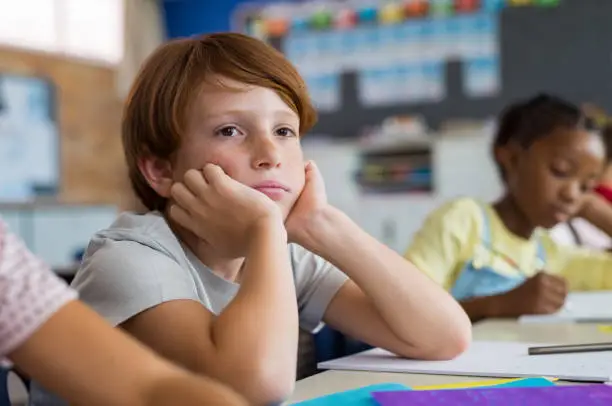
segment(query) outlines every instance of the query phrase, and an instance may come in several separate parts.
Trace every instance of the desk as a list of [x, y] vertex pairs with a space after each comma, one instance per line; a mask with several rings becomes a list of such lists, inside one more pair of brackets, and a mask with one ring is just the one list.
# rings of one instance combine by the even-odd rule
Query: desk
[[[394, 382], [412, 386], [433, 385], [460, 382], [469, 382], [486, 380], [488, 378], [476, 377], [432, 375], [348, 371], [327, 371], [297, 382], [295, 390], [288, 403], [291, 403], [309, 399], [337, 392], [361, 387], [373, 384]], [[596, 324], [520, 324], [512, 320], [488, 320], [476, 324], [473, 328], [473, 337], [477, 340], [516, 341], [544, 343], [572, 343], [612, 341], [612, 334], [599, 331]]]

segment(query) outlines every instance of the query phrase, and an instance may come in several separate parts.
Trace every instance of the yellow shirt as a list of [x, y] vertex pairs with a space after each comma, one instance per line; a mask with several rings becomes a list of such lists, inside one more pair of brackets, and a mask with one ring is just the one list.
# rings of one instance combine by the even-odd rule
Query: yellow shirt
[[[529, 277], [541, 270], [564, 276], [568, 281], [571, 290], [589, 290], [612, 289], [612, 255], [605, 252], [590, 251], [582, 248], [561, 246], [555, 243], [546, 231], [538, 230], [530, 240], [523, 239], [510, 233], [490, 205], [468, 198], [462, 198], [447, 203], [432, 213], [427, 219], [423, 227], [418, 231], [404, 256], [447, 290], [451, 290], [467, 262], [492, 269], [496, 273], [511, 277], [523, 276]], [[540, 243], [545, 255], [545, 262], [538, 259], [538, 247]], [[483, 236], [483, 228], [489, 230], [489, 237]]]

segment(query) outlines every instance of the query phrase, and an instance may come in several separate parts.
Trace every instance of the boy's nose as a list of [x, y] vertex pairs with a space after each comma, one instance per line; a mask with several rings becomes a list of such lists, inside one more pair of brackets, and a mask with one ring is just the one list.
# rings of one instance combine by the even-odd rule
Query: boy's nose
[[281, 159], [281, 155], [278, 147], [272, 139], [267, 138], [262, 140], [258, 140], [255, 144], [253, 154], [253, 165], [255, 169], [262, 169], [276, 167], [280, 165]]

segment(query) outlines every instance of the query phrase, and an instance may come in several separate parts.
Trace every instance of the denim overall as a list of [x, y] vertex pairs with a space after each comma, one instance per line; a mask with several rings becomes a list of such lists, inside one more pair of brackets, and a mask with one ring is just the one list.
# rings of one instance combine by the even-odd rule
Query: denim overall
[[[450, 292], [453, 297], [459, 301], [477, 297], [497, 295], [510, 291], [525, 282], [526, 278], [524, 273], [508, 260], [506, 261], [520, 272], [517, 276], [504, 275], [497, 272], [490, 266], [491, 260], [495, 256], [495, 251], [493, 247], [490, 220], [487, 211], [482, 206], [483, 224], [481, 232], [482, 243], [482, 247], [477, 247], [474, 257], [466, 262]], [[537, 245], [537, 268], [543, 268], [546, 262], [545, 249], [538, 238]], [[485, 256], [483, 250], [487, 252]]]

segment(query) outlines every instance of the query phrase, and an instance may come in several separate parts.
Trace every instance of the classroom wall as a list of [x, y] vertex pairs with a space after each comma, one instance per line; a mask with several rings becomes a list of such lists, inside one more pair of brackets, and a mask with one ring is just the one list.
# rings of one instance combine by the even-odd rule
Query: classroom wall
[[73, 203], [97, 203], [114, 204], [128, 208], [136, 205], [127, 178], [120, 138], [120, 125], [122, 102], [116, 95], [115, 72], [111, 68], [43, 53], [36, 53], [8, 48], [0, 48], [0, 71], [18, 74], [44, 76], [52, 80], [56, 86], [58, 116], [61, 138], [61, 182], [59, 199], [64, 202]]
[[352, 140], [305, 138], [302, 144], [306, 158], [315, 160], [325, 180], [327, 196], [330, 203], [344, 211], [365, 230], [377, 239], [398, 252], [403, 253], [431, 210], [452, 199], [468, 196], [484, 201], [491, 201], [500, 197], [504, 189], [491, 156], [492, 131], [489, 127], [477, 130], [451, 131], [443, 133], [432, 134], [431, 150], [433, 157], [432, 171], [434, 190], [430, 193], [367, 194], [360, 190], [354, 181], [356, 172], [360, 165], [360, 154], [363, 150], [363, 145]]

